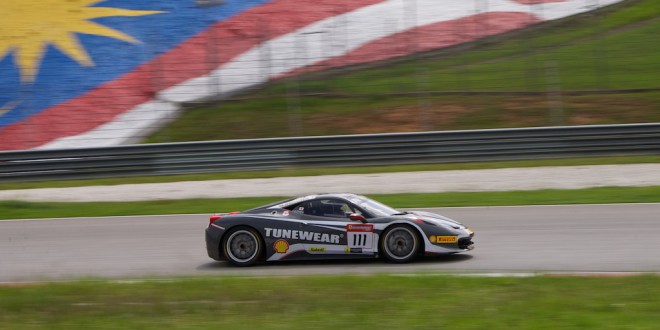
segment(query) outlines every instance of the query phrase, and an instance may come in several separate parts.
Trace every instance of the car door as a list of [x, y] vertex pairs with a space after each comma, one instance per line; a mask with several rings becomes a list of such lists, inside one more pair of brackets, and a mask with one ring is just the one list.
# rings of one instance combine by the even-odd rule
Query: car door
[[305, 227], [315, 235], [311, 241], [307, 241], [306, 251], [311, 255], [322, 257], [332, 255], [357, 256], [371, 255], [375, 253], [373, 225], [351, 220], [349, 216], [361, 211], [350, 202], [334, 198], [321, 198], [301, 203], [297, 210], [303, 213], [301, 217], [305, 222]]

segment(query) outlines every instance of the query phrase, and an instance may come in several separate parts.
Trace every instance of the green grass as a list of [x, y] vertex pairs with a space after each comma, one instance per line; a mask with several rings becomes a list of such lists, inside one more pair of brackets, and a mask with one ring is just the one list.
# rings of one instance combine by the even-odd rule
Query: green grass
[[[572, 190], [552, 190], [493, 192], [464, 192], [370, 195], [370, 197], [397, 208], [451, 207], [468, 206], [539, 205], [560, 204], [584, 204], [660, 202], [660, 185], [650, 187], [608, 187]], [[211, 199], [165, 200], [134, 202], [101, 202], [67, 203], [8, 201], [0, 201], [0, 219], [54, 218], [69, 217], [113, 216], [136, 215], [208, 213], [240, 211], [280, 200], [290, 196], [283, 197], [270, 197]]]
[[131, 177], [96, 179], [9, 183], [0, 183], [0, 190], [43, 188], [78, 187], [84, 186], [174, 182], [183, 181], [193, 181], [285, 177], [349, 174], [364, 174], [424, 171], [461, 170], [511, 168], [549, 166], [609, 165], [618, 164], [660, 163], [660, 156], [614, 156], [612, 157], [572, 158], [560, 159], [548, 159], [513, 161], [434, 164], [383, 166], [348, 167], [326, 168], [310, 168], [258, 171], [217, 173], [186, 175], [153, 176], [149, 177]]
[[[326, 135], [431, 130], [440, 130], [592, 124], [611, 124], [660, 121], [660, 48], [656, 39], [660, 32], [660, 3], [656, 0], [632, 0], [598, 11], [543, 24], [525, 31], [513, 33], [504, 38], [496, 37], [476, 41], [465, 51], [439, 51], [423, 56], [413, 55], [403, 60], [373, 68], [349, 70], [345, 73], [308, 74], [294, 79], [275, 81], [261, 89], [239, 96], [243, 100], [204, 105], [185, 112], [178, 120], [152, 135], [147, 142], [159, 142], [274, 137], [294, 135]], [[611, 93], [604, 95], [562, 95], [560, 100], [544, 95], [427, 95], [423, 97], [408, 97], [391, 94], [404, 92], [493, 91], [497, 92], [562, 90], [612, 90], [638, 88], [656, 90], [639, 94]], [[294, 97], [301, 107], [293, 107], [288, 95], [313, 94], [330, 93], [332, 97]]]
[[618, 277], [614, 278], [596, 277], [475, 278], [426, 275], [414, 276], [377, 275], [373, 276], [323, 276], [260, 278], [235, 278], [229, 277], [181, 279], [170, 282], [148, 282], [122, 284], [99, 281], [89, 281], [13, 287], [0, 287], [0, 329], [303, 329], [610, 329], [656, 329], [660, 321], [660, 282], [657, 276]]

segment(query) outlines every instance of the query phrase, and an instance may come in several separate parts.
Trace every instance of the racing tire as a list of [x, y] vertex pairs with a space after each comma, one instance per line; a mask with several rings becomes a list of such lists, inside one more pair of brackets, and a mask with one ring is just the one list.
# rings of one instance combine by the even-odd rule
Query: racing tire
[[420, 245], [420, 241], [416, 232], [413, 228], [403, 225], [394, 225], [385, 231], [380, 242], [380, 249], [387, 260], [397, 263], [405, 263], [410, 261], [415, 258]]
[[260, 258], [263, 251], [263, 245], [261, 237], [257, 231], [248, 227], [240, 227], [231, 230], [226, 234], [222, 241], [221, 247], [225, 257], [228, 262], [236, 266], [253, 266]]

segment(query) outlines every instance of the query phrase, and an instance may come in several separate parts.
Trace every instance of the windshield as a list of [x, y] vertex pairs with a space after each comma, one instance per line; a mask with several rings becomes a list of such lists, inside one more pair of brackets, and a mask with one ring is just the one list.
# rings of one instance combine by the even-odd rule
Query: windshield
[[351, 201], [368, 212], [372, 214], [377, 217], [394, 215], [395, 214], [400, 213], [399, 211], [376, 201], [370, 199], [363, 196], [357, 196], [351, 199]]

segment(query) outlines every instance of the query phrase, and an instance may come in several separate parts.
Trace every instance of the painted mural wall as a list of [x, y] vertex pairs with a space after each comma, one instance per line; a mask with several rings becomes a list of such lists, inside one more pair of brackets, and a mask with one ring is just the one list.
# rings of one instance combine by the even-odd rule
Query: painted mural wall
[[[524, 27], [538, 22], [557, 19], [616, 3], [623, 0], [237, 0], [172, 0], [168, 1], [100, 0], [5, 1], [0, 10], [0, 150], [109, 146], [133, 142], [175, 116], [181, 103], [221, 98], [275, 78], [321, 68], [328, 68], [384, 59], [458, 44]], [[418, 40], [413, 44], [406, 44], [411, 39]]]

